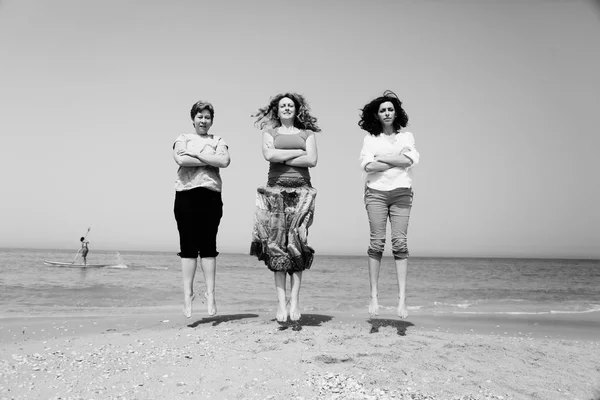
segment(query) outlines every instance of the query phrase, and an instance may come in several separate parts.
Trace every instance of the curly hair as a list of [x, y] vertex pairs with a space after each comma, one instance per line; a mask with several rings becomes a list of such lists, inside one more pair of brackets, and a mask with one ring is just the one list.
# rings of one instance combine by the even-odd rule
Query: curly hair
[[254, 125], [261, 130], [268, 126], [276, 128], [282, 125], [278, 117], [278, 109], [280, 100], [284, 98], [289, 98], [294, 102], [296, 111], [294, 122], [294, 127], [304, 130], [311, 130], [315, 132], [320, 132], [321, 130], [317, 124], [317, 118], [311, 115], [309, 105], [305, 98], [301, 94], [287, 92], [289, 93], [278, 94], [269, 101], [268, 105], [260, 109], [250, 117], [256, 118]]
[[402, 107], [402, 103], [394, 92], [390, 90], [385, 90], [382, 96], [378, 97], [367, 104], [362, 109], [361, 118], [358, 124], [360, 128], [368, 132], [372, 135], [377, 136], [381, 133], [382, 127], [381, 122], [378, 118], [379, 107], [382, 103], [389, 102], [393, 104], [395, 111], [395, 118], [393, 122], [393, 125], [395, 132], [408, 125], [408, 117], [405, 111]]

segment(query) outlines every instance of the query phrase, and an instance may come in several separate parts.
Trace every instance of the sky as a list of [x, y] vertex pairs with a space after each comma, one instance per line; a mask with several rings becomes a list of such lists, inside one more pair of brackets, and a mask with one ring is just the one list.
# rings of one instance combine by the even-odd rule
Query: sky
[[[173, 215], [174, 183], [177, 167], [171, 155], [173, 140], [182, 133], [193, 132], [188, 110], [199, 99], [210, 101], [216, 109], [212, 133], [222, 136], [229, 145], [232, 163], [222, 171], [224, 211], [217, 242], [221, 252], [248, 253], [251, 236], [256, 188], [265, 184], [268, 166], [261, 153], [261, 135], [250, 116], [278, 93], [292, 91], [305, 95], [323, 131], [317, 134], [319, 162], [311, 171], [313, 185], [318, 191], [314, 221], [308, 239], [318, 254], [366, 255], [369, 232], [363, 201], [363, 178], [358, 158], [365, 132], [358, 127], [360, 108], [388, 88], [398, 94], [409, 117], [408, 130], [413, 133], [422, 159], [414, 169], [414, 198], [408, 238], [411, 256], [585, 258], [600, 258], [600, 170], [598, 117], [600, 106], [600, 9], [597, 2], [580, 0], [480, 0], [418, 1], [388, 0], [226, 1], [175, 0], [163, 1], [0, 0], [0, 247], [74, 249], [89, 226], [90, 256], [95, 249], [178, 252], [178, 235]], [[388, 239], [386, 256], [392, 255]]]

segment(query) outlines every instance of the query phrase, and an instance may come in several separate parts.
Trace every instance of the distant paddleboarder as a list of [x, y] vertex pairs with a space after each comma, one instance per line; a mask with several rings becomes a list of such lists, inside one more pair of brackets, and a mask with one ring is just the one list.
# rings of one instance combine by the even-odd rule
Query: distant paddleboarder
[[89, 246], [89, 241], [87, 241], [86, 242], [85, 237], [81, 237], [80, 240], [81, 244], [81, 248], [80, 250], [84, 263], [84, 265], [87, 265], [87, 255], [89, 251], [88, 244]]
[[80, 253], [83, 259], [84, 263], [84, 265], [87, 265], [87, 255], [89, 251], [89, 246], [88, 248], [89, 243], [86, 239], [90, 231], [91, 227], [88, 227], [86, 234], [82, 237], [80, 239], [81, 244], [81, 248], [78, 251], [72, 263], [73, 265]]

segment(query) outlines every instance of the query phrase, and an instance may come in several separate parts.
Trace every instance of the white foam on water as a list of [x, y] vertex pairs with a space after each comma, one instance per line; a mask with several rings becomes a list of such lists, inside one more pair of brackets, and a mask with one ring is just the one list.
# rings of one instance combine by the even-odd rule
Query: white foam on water
[[445, 306], [450, 307], [465, 308], [469, 308], [469, 307], [474, 304], [468, 302], [455, 304], [451, 303], [437, 302], [438, 301], [434, 302], [435, 307], [436, 306]]
[[126, 265], [120, 264], [118, 265], [114, 265], [108, 266], [105, 268], [116, 269], [125, 269], [129, 267]]
[[540, 315], [563, 314], [584, 314], [596, 312], [600, 312], [600, 306], [593, 306], [592, 308], [584, 310], [560, 310], [538, 311], [454, 311], [451, 313], [457, 314], [461, 314], [494, 315]]

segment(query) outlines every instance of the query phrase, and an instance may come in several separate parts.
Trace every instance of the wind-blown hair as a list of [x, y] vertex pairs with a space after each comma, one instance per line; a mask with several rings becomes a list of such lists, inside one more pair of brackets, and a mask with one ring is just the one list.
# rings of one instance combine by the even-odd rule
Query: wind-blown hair
[[358, 124], [360, 128], [368, 132], [372, 135], [377, 136], [382, 132], [382, 124], [378, 117], [379, 108], [382, 103], [389, 102], [393, 104], [395, 111], [395, 118], [393, 122], [393, 125], [395, 132], [408, 125], [408, 117], [405, 111], [402, 107], [402, 103], [394, 92], [390, 90], [386, 90], [382, 96], [378, 97], [367, 104], [363, 107], [360, 120]]
[[204, 110], [208, 110], [211, 116], [211, 119], [214, 120], [214, 108], [212, 104], [208, 102], [200, 100], [193, 105], [190, 111], [190, 113], [192, 121], [194, 120], [195, 116], [199, 113]]
[[284, 98], [289, 98], [294, 102], [296, 114], [294, 120], [294, 126], [299, 129], [306, 130], [311, 130], [315, 132], [320, 132], [321, 130], [317, 124], [317, 118], [311, 115], [309, 105], [304, 96], [296, 93], [287, 93], [279, 94], [272, 98], [266, 107], [261, 108], [254, 114], [250, 117], [256, 118], [254, 125], [263, 131], [265, 127], [271, 127], [275, 128], [281, 126], [281, 122], [278, 117], [278, 113], [279, 101]]

